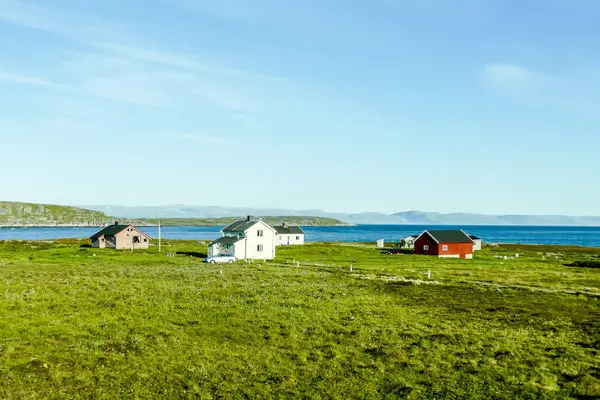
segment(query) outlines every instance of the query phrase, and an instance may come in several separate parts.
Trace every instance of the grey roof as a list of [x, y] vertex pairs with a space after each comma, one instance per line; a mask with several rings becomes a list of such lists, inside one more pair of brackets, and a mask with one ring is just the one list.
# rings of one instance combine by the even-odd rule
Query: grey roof
[[233, 237], [229, 237], [225, 236], [217, 239], [211, 242], [210, 245], [217, 244], [233, 245], [234, 244], [243, 239], [241, 238]]
[[251, 227], [255, 224], [259, 222], [260, 221], [254, 220], [249, 221], [246, 219], [242, 220], [235, 221], [221, 230], [224, 232], [233, 232], [244, 231]]
[[127, 228], [131, 226], [143, 235], [149, 238], [151, 237], [135, 227], [131, 225], [118, 224], [114, 224], [106, 227], [101, 230], [89, 238], [92, 239], [97, 239], [103, 236], [113, 236], [121, 232]]
[[481, 240], [481, 238], [473, 235], [469, 235], [469, 237], [473, 240]]
[[304, 232], [300, 226], [293, 226], [285, 225], [287, 226], [280, 225], [282, 226], [274, 226], [272, 227], [276, 230], [277, 234], [304, 234]]
[[461, 230], [428, 230], [424, 232], [426, 232], [435, 240], [439, 243], [473, 243], [472, 239], [464, 232]]

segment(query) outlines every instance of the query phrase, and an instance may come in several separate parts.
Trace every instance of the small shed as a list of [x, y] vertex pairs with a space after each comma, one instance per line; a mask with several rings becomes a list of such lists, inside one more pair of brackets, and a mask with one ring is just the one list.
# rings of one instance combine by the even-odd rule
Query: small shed
[[378, 240], [377, 240], [376, 244], [377, 248], [383, 248], [384, 246], [384, 239], [380, 239]]
[[482, 239], [478, 237], [473, 235], [469, 235], [469, 236], [473, 242], [473, 249], [474, 251], [478, 251], [482, 250]]
[[400, 240], [400, 247], [406, 249], [414, 249], [414, 243], [416, 239], [417, 239], [419, 235], [410, 235], [405, 237]]

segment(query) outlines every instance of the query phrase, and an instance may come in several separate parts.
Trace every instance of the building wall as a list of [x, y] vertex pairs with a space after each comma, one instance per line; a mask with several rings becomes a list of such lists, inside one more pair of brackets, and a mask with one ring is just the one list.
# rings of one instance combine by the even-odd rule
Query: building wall
[[243, 259], [243, 252], [244, 248], [243, 244], [244, 240], [242, 240], [232, 245], [226, 245], [219, 243], [213, 245], [209, 245], [208, 250], [208, 257], [225, 254], [232, 254], [239, 259]]
[[482, 240], [480, 239], [476, 239], [478, 240], [474, 240], [473, 249], [474, 251], [478, 251], [482, 249]]
[[92, 248], [106, 248], [106, 240], [103, 235], [101, 238], [95, 239], [92, 240]]
[[283, 245], [301, 245], [305, 243], [305, 235], [303, 234], [276, 234], [276, 245], [280, 246]]
[[[473, 253], [473, 243], [469, 242], [467, 243], [440, 243], [438, 246], [438, 253], [440, 257], [457, 256], [461, 258], [465, 258], [465, 256]], [[444, 250], [444, 246], [447, 246], [447, 250]]]
[[134, 243], [133, 246], [134, 250], [137, 249], [149, 249], [149, 240], [146, 236], [142, 235], [140, 231], [133, 227], [131, 227], [122, 231], [115, 236], [115, 243], [117, 249], [126, 249], [130, 250], [132, 247], [132, 237], [139, 236], [139, 243]]
[[100, 246], [98, 247], [103, 248], [115, 248], [115, 238], [113, 237], [108, 237], [108, 238], [105, 236], [99, 240], [101, 240]]
[[234, 254], [237, 259], [241, 259], [241, 260], [245, 259], [246, 243], [246, 239], [243, 239], [235, 243], [234, 248]]
[[209, 245], [208, 247], [207, 256], [210, 257], [214, 256], [214, 255], [218, 254], [218, 245]]
[[416, 237], [409, 236], [401, 239], [401, 242], [404, 241], [404, 245], [403, 248], [408, 249], [414, 249], [414, 242], [416, 239]]
[[[243, 258], [266, 259], [273, 259], [275, 255], [276, 242], [275, 238], [276, 234], [274, 229], [262, 221], [259, 221], [246, 231], [246, 240], [242, 241], [244, 245], [245, 249]], [[263, 236], [258, 236], [257, 233], [259, 230], [263, 230]], [[262, 245], [262, 251], [257, 250], [259, 245]]]
[[[438, 256], [438, 245], [428, 234], [423, 235], [414, 242], [414, 253], [424, 255], [433, 255]], [[428, 250], [425, 250], [424, 246], [429, 246]]]
[[[415, 241], [415, 248], [414, 250], [415, 254], [439, 256], [445, 258], [471, 258], [467, 255], [472, 255], [473, 251], [473, 243], [436, 243], [428, 234], [423, 235]], [[423, 249], [426, 245], [430, 246], [428, 250]], [[447, 246], [445, 250], [443, 246]]]

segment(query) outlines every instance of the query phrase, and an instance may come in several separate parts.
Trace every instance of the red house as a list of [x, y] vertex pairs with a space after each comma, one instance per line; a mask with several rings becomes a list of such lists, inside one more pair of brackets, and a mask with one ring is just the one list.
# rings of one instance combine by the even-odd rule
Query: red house
[[447, 258], [462, 258], [471, 259], [473, 256], [473, 241], [463, 230], [426, 230], [414, 241], [414, 254], [430, 255]]

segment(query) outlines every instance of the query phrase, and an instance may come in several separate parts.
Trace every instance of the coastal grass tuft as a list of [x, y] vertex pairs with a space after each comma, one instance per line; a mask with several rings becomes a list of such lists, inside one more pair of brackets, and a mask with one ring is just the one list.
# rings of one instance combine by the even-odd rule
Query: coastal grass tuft
[[146, 251], [129, 252], [82, 247], [83, 241], [63, 240], [36, 242], [0, 242], [0, 399], [248, 398], [427, 398], [563, 399], [600, 397], [600, 269], [574, 268], [563, 265], [596, 257], [599, 249], [586, 253], [526, 248], [514, 259], [514, 249], [500, 246], [479, 251], [473, 260], [446, 260], [414, 255], [387, 255], [368, 244], [313, 244], [278, 248], [277, 260], [227, 265], [209, 265], [193, 255], [206, 253], [206, 243], [166, 241], [160, 254], [155, 246]]

